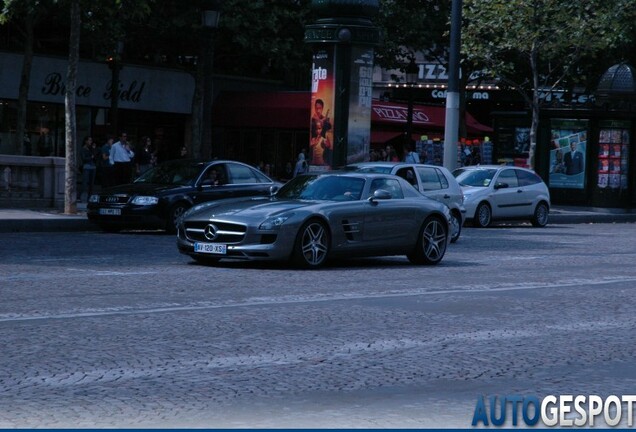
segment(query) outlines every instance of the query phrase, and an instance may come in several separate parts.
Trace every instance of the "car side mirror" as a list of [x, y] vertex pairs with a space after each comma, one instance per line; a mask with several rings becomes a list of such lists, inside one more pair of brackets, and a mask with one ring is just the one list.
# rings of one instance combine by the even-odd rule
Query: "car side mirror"
[[372, 203], [373, 203], [377, 200], [384, 200], [391, 199], [392, 197], [391, 193], [389, 191], [382, 189], [376, 189], [373, 194], [368, 200]]
[[270, 185], [269, 192], [270, 196], [274, 196], [280, 189], [280, 187], [276, 185], [272, 185], [271, 187]]
[[506, 183], [501, 182], [497, 182], [494, 187], [494, 189], [499, 190], [497, 189], [507, 188], [510, 186]]

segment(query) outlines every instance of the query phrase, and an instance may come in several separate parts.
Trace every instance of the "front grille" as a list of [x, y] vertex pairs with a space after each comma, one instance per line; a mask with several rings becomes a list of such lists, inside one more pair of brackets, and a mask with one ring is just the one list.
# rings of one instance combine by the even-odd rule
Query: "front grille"
[[109, 204], [125, 204], [127, 203], [129, 199], [129, 195], [100, 195], [99, 201], [100, 203]]
[[[245, 225], [224, 222], [210, 221], [195, 221], [193, 222], [185, 222], [184, 224], [186, 237], [191, 241], [222, 243], [230, 244], [239, 243], [244, 239], [247, 229]], [[214, 239], [210, 239], [205, 236], [205, 230], [209, 225], [213, 225], [215, 228], [216, 236]]]

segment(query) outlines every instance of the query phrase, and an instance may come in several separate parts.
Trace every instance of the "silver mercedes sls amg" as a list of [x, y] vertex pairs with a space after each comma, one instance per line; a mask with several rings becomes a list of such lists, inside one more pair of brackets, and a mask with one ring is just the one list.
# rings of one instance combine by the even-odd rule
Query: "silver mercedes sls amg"
[[422, 195], [403, 178], [388, 174], [348, 172], [322, 174], [310, 174], [298, 176], [267, 197], [240, 198], [210, 202], [194, 206], [183, 215], [177, 226], [177, 244], [179, 251], [202, 263], [213, 264], [222, 259], [266, 260], [291, 261], [302, 268], [317, 268], [325, 264], [328, 259], [377, 256], [406, 255], [413, 264], [438, 264], [445, 254], [449, 241], [451, 215], [447, 206]]

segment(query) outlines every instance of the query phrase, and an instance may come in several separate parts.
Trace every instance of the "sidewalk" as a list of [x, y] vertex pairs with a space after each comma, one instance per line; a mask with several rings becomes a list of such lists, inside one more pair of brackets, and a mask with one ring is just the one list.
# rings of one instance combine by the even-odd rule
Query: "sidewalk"
[[[78, 211], [76, 215], [66, 215], [55, 209], [34, 210], [18, 209], [0, 209], [0, 233], [7, 232], [62, 232], [85, 231], [99, 231], [99, 227], [87, 220], [86, 213], [86, 203], [77, 203]], [[553, 206], [550, 213], [549, 224], [611, 223], [621, 223], [636, 222], [636, 210], [562, 206]]]

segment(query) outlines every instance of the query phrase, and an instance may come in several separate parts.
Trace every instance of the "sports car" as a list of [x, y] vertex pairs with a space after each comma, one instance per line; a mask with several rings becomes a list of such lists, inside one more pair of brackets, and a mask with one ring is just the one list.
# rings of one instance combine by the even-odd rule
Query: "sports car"
[[213, 264], [222, 259], [267, 260], [289, 261], [303, 268], [317, 268], [323, 266], [328, 259], [375, 256], [406, 255], [413, 264], [437, 264], [442, 260], [450, 240], [450, 212], [448, 206], [422, 195], [403, 178], [389, 174], [350, 172], [330, 173], [301, 175], [291, 180], [270, 197], [259, 197], [225, 200], [197, 205], [188, 210], [177, 223], [177, 246], [179, 251], [202, 263]]

